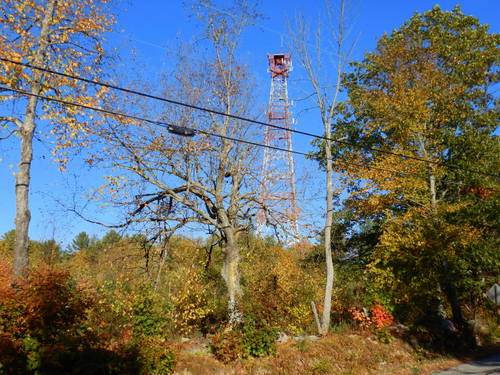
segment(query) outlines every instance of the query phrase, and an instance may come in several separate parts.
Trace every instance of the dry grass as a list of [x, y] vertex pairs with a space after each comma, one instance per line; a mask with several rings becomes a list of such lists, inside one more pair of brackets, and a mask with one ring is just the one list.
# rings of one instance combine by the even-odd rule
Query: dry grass
[[[192, 354], [181, 354], [175, 374], [184, 375], [309, 375], [337, 374], [346, 375], [386, 374], [397, 375], [424, 375], [460, 364], [461, 360], [448, 357], [436, 357], [428, 360], [400, 340], [395, 340], [389, 344], [382, 344], [369, 337], [353, 334], [332, 334], [316, 341], [295, 341], [279, 345], [276, 355], [270, 357], [241, 360], [225, 365], [217, 361], [209, 355], [200, 353]], [[466, 360], [471, 358], [462, 358]]]

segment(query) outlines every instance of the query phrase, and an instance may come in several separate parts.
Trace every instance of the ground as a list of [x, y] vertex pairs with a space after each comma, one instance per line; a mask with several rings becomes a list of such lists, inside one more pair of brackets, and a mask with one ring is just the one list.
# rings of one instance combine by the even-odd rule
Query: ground
[[285, 343], [279, 344], [275, 355], [264, 358], [256, 358], [240, 360], [227, 364], [220, 363], [207, 353], [206, 344], [201, 341], [190, 341], [179, 344], [180, 355], [175, 374], [182, 375], [202, 375], [206, 374], [221, 375], [282, 375], [331, 374], [354, 375], [377, 374], [406, 375], [427, 375], [437, 371], [444, 370], [470, 360], [495, 353], [500, 353], [500, 346], [481, 348], [458, 358], [450, 355], [443, 355], [417, 350], [401, 340], [396, 339], [387, 344], [381, 343], [371, 337], [365, 335], [352, 333], [332, 334], [317, 340], [291, 340]]

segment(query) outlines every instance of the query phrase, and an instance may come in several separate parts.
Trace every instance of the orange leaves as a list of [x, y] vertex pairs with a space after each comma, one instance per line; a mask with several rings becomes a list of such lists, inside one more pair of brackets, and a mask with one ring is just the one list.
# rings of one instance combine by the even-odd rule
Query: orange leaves
[[367, 312], [363, 310], [359, 310], [353, 307], [352, 307], [347, 310], [351, 313], [353, 319], [361, 329], [365, 329], [369, 328], [372, 323], [369, 316]]
[[382, 305], [378, 303], [374, 303], [368, 312], [364, 309], [359, 310], [353, 307], [349, 308], [348, 310], [351, 314], [353, 319], [357, 324], [359, 328], [363, 329], [367, 329], [371, 327], [378, 329], [380, 329], [394, 324], [394, 319], [392, 315], [387, 312], [386, 308]]
[[31, 272], [27, 283], [21, 280], [14, 288], [10, 283], [7, 277], [2, 278], [0, 293], [0, 327], [3, 335], [18, 337], [26, 334], [37, 338], [43, 342], [63, 334], [84, 318], [86, 309], [90, 300], [78, 289], [74, 285], [68, 273], [54, 268], [43, 266], [36, 271]]
[[371, 319], [376, 328], [382, 328], [394, 324], [394, 320], [393, 316], [389, 313], [387, 311], [384, 306], [380, 305], [382, 304], [375, 303], [372, 307], [370, 311], [371, 313]]
[[6, 296], [13, 293], [14, 292], [12, 288], [12, 268], [10, 264], [8, 263], [3, 259], [1, 260], [0, 261], [0, 295], [5, 297]]

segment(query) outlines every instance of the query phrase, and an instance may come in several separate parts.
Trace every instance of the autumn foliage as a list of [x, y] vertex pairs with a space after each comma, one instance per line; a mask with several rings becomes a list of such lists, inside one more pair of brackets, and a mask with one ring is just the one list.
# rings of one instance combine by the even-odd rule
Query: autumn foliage
[[[155, 121], [126, 120], [124, 116], [92, 115], [82, 108], [48, 101], [31, 112], [29, 144], [40, 129], [56, 141], [54, 152], [61, 168], [71, 167], [70, 158], [84, 157], [89, 165], [107, 170], [106, 182], [93, 192], [92, 198], [126, 211], [123, 233], [110, 231], [101, 238], [81, 232], [66, 249], [54, 239], [41, 242], [28, 239], [28, 222], [0, 238], [0, 375], [117, 374], [167, 374], [173, 372], [178, 360], [199, 355], [181, 351], [195, 341], [204, 356], [221, 366], [236, 364], [246, 372], [289, 374], [363, 373], [356, 363], [368, 362], [371, 371], [387, 359], [406, 361], [411, 354], [395, 351], [393, 330], [403, 326], [412, 345], [434, 349], [434, 341], [445, 345], [465, 338], [468, 320], [486, 321], [493, 328], [484, 336], [493, 342], [498, 335], [497, 306], [484, 299], [484, 294], [500, 273], [498, 229], [499, 225], [497, 183], [492, 172], [498, 163], [497, 100], [487, 89], [498, 82], [498, 34], [492, 34], [474, 18], [463, 15], [458, 8], [446, 13], [438, 7], [413, 17], [399, 29], [381, 38], [375, 51], [367, 55], [343, 76], [346, 102], [332, 105], [325, 134], [344, 141], [320, 144], [317, 159], [338, 178], [339, 194], [335, 207], [329, 207], [326, 229], [311, 243], [303, 241], [287, 247], [271, 236], [263, 238], [253, 232], [255, 213], [259, 211], [258, 143], [234, 143], [231, 137], [250, 137], [251, 129], [235, 120], [252, 115], [254, 91], [245, 66], [234, 65], [241, 25], [213, 9], [208, 12], [201, 2], [198, 17], [206, 20], [206, 35], [215, 44], [213, 53], [195, 54], [189, 49], [179, 51], [177, 70], [163, 84], [162, 90], [190, 100], [193, 106], [210, 106], [234, 117], [194, 113], [173, 103], [149, 111], [154, 105], [65, 77], [43, 73], [5, 62], [0, 64], [0, 84], [16, 90], [33, 88], [33, 109], [38, 95], [51, 95], [86, 106], [98, 106], [137, 113], [226, 135], [214, 138], [201, 132], [189, 140], [175, 137]], [[31, 56], [41, 38], [32, 33], [45, 18], [47, 45], [38, 51], [40, 65], [95, 80], [108, 73], [101, 37], [114, 23], [109, 0], [49, 1], [46, 10], [35, 1], [0, 0], [7, 10], [0, 15], [5, 34], [0, 33], [0, 54], [15, 60], [33, 63]], [[0, 118], [16, 135], [24, 135], [21, 118]], [[380, 349], [381, 360], [369, 356], [372, 336], [389, 346]], [[241, 23], [252, 23], [251, 8], [242, 7]], [[440, 327], [452, 319], [460, 333]], [[20, 101], [10, 94], [0, 96], [0, 102]], [[256, 361], [256, 356], [268, 367], [253, 371]], [[15, 185], [25, 191], [27, 213], [28, 183]], [[209, 235], [194, 239], [207, 227]], [[30, 153], [20, 165], [32, 163]], [[26, 246], [17, 246], [20, 237], [25, 238]], [[277, 346], [277, 337], [289, 341]], [[40, 118], [46, 128], [35, 127]]]
[[[38, 270], [31, 271], [27, 279], [13, 283], [9, 266], [2, 262], [1, 266], [2, 270], [0, 284], [0, 374], [65, 374], [72, 373], [93, 374], [97, 371], [103, 371], [107, 374], [146, 374], [161, 368], [165, 371], [169, 371], [175, 362], [172, 352], [163, 340], [155, 342], [156, 336], [151, 336], [146, 340], [144, 335], [153, 332], [141, 330], [155, 324], [150, 321], [145, 323], [137, 319], [131, 321], [131, 331], [121, 330], [114, 335], [104, 335], [97, 329], [108, 323], [102, 319], [97, 323], [91, 319], [91, 313], [99, 304], [95, 294], [78, 286], [70, 274], [60, 269], [41, 265]], [[111, 324], [116, 321], [118, 317], [115, 311]]]
[[372, 307], [368, 310], [364, 309], [357, 309], [352, 307], [348, 309], [352, 316], [352, 318], [361, 329], [373, 328], [380, 329], [390, 325], [394, 324], [394, 319], [392, 315], [387, 312], [386, 308], [382, 305], [378, 303], [374, 303]]
[[[68, 273], [47, 267], [43, 267], [31, 272], [27, 280], [22, 280], [15, 283], [9, 278], [10, 272], [2, 273], [0, 296], [0, 328], [2, 341], [0, 351], [0, 361], [6, 370], [21, 374], [26, 373], [21, 369], [32, 370], [37, 370], [61, 372], [72, 358], [71, 352], [82, 350], [84, 346], [91, 344], [92, 339], [84, 329], [85, 312], [91, 302], [90, 297], [81, 290], [77, 288]], [[5, 272], [7, 267], [2, 263], [2, 267]]]

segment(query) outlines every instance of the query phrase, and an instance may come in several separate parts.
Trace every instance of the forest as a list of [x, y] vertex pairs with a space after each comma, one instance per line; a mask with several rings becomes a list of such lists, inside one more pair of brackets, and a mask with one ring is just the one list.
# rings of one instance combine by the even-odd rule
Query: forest
[[[301, 78], [313, 119], [323, 131], [313, 137], [305, 160], [319, 172], [297, 182], [299, 189], [319, 188], [321, 199], [299, 202], [298, 218], [300, 234], [290, 232], [289, 216], [277, 198], [272, 203], [262, 199], [262, 133], [269, 124], [261, 114], [255, 72], [239, 58], [248, 30], [263, 20], [258, 1], [236, 0], [224, 5], [208, 0], [193, 0], [184, 5], [198, 37], [193, 41], [179, 40], [170, 53], [168, 73], [152, 78], [139, 68], [123, 70], [120, 53], [105, 38], [119, 26], [120, 0], [0, 0], [0, 144], [15, 144], [9, 157], [16, 160], [11, 188], [15, 193], [14, 227], [0, 236], [0, 374], [29, 375], [62, 374], [425, 374], [469, 357], [500, 352], [499, 142], [498, 137], [500, 36], [474, 16], [464, 14], [459, 6], [447, 11], [437, 6], [409, 18], [399, 27], [377, 38], [376, 47], [355, 60], [349, 0], [321, 4], [323, 22], [315, 22], [300, 14], [288, 19], [288, 47]], [[46, 156], [62, 174], [96, 173], [100, 182], [74, 194], [83, 205], [64, 202], [64, 217], [86, 220], [100, 231], [81, 230], [68, 242], [31, 238], [34, 182], [44, 175], [33, 162], [39, 136], [50, 146]], [[97, 215], [111, 207], [114, 217]], [[259, 218], [265, 218], [265, 231], [259, 230]], [[89, 217], [86, 204], [97, 207]]]

